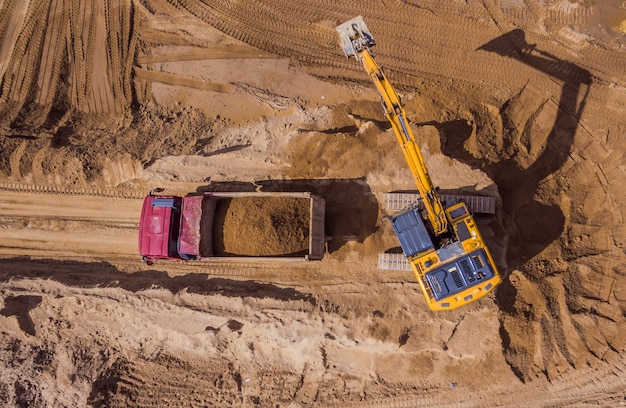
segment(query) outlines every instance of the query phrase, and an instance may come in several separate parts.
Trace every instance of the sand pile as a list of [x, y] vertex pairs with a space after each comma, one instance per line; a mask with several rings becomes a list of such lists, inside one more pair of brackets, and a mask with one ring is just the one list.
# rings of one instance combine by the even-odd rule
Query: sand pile
[[309, 226], [309, 201], [303, 198], [275, 197], [262, 198], [258, 197], [243, 197], [245, 198], [223, 199], [218, 201], [215, 214], [214, 241], [214, 251], [216, 256], [282, 256], [286, 255], [303, 256], [308, 252]]

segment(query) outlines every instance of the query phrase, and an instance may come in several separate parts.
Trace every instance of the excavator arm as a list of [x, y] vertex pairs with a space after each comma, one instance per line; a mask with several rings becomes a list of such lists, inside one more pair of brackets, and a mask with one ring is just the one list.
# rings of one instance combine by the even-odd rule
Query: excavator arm
[[379, 92], [385, 115], [390, 123], [404, 154], [423, 202], [429, 223], [435, 237], [448, 231], [448, 222], [445, 211], [440, 198], [430, 178], [418, 145], [407, 120], [405, 110], [395, 90], [386, 77], [381, 67], [376, 63], [371, 52], [371, 46], [375, 45], [373, 38], [361, 18], [357, 18], [337, 27], [341, 37], [344, 50], [347, 56], [353, 56], [360, 61]]
[[483, 297], [497, 286], [501, 280], [494, 261], [465, 203], [451, 200], [442, 202], [430, 178], [418, 145], [407, 120], [405, 111], [397, 94], [371, 53], [371, 47], [376, 43], [360, 16], [336, 27], [340, 35], [342, 47], [347, 57], [353, 56], [361, 63], [380, 94], [385, 115], [390, 123], [410, 169], [422, 200], [425, 212], [421, 213], [414, 204], [392, 216], [384, 216], [390, 222], [431, 310], [448, 310], [456, 308]]

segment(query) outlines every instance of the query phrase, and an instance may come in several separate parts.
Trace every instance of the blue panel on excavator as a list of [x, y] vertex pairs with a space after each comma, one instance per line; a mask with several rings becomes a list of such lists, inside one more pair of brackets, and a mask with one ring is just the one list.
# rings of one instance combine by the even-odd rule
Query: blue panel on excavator
[[482, 248], [460, 257], [455, 258], [449, 262], [440, 264], [433, 271], [426, 274], [426, 279], [433, 295], [436, 300], [440, 300], [444, 298], [455, 294], [494, 277], [494, 272], [489, 263], [485, 252]]
[[392, 217], [390, 220], [406, 257], [410, 257], [424, 251], [435, 248], [417, 208], [412, 208], [408, 210]]

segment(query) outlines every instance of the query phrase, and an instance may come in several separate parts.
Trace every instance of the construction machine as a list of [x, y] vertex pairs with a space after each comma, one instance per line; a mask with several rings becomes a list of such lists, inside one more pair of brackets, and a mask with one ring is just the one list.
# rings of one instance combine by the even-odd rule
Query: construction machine
[[380, 94], [384, 113], [390, 123], [404, 154], [418, 189], [424, 209], [420, 210], [415, 204], [392, 216], [385, 217], [391, 224], [426, 300], [431, 310], [450, 310], [467, 304], [488, 294], [500, 283], [501, 279], [493, 259], [466, 204], [462, 201], [443, 201], [431, 180], [418, 144], [409, 125], [405, 110], [398, 95], [375, 60], [371, 50], [376, 43], [362, 17], [359, 16], [336, 27], [346, 57], [354, 57], [361, 63]]
[[[139, 225], [138, 248], [143, 260], [149, 264], [158, 261], [178, 260], [189, 261], [220, 262], [234, 261], [239, 262], [322, 260], [325, 250], [325, 200], [308, 192], [206, 192], [200, 195], [191, 194], [184, 196], [156, 195], [151, 191], [144, 199]], [[267, 252], [274, 255], [256, 256], [248, 252], [240, 253], [227, 253], [223, 247], [224, 239], [232, 240], [239, 239], [244, 240], [249, 247], [262, 248], [265, 244], [256, 237], [233, 235], [233, 228], [226, 228], [227, 223], [225, 214], [237, 200], [244, 205], [256, 204], [247, 211], [232, 213], [231, 225], [251, 227], [266, 218], [276, 218], [280, 226], [280, 233], [285, 235], [306, 233], [308, 240], [308, 247], [305, 253], [280, 253], [280, 246], [272, 248], [268, 246]], [[292, 211], [280, 210], [285, 206], [293, 205], [295, 199], [308, 209], [307, 220], [308, 228], [303, 232], [296, 220]], [[271, 225], [266, 228], [278, 233]]]

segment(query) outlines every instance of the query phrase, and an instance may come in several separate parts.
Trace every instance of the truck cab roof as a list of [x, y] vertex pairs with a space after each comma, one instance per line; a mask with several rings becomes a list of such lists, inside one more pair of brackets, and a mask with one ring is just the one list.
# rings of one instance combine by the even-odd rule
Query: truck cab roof
[[139, 252], [146, 259], [166, 259], [176, 255], [176, 243], [177, 237], [170, 236], [178, 231], [178, 227], [172, 225], [172, 223], [179, 224], [180, 220], [181, 198], [172, 196], [156, 196], [150, 195], [145, 197], [142, 209], [138, 240]]

